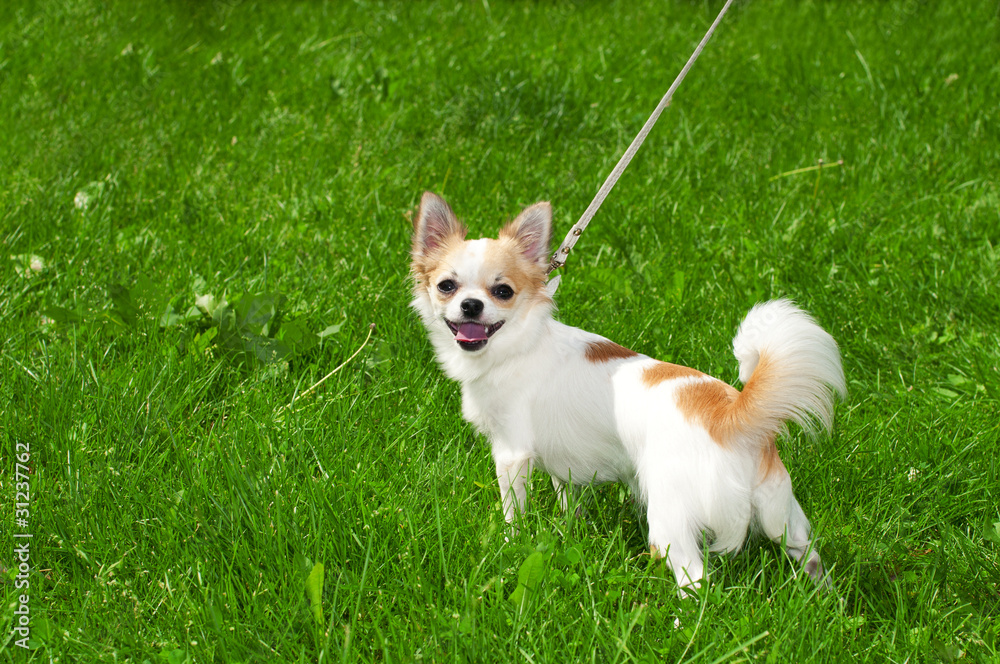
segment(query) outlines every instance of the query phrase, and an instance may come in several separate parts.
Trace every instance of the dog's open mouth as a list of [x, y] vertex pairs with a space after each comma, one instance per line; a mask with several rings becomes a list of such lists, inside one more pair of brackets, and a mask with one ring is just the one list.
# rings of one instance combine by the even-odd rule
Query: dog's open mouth
[[485, 346], [489, 338], [506, 322], [502, 320], [490, 325], [472, 322], [457, 323], [444, 319], [447, 325], [455, 337], [455, 339], [463, 350], [474, 351], [479, 349]]

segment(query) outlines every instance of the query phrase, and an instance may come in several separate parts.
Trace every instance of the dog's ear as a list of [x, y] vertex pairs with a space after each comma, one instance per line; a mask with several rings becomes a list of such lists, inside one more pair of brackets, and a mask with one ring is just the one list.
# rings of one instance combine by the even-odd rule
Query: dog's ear
[[414, 223], [413, 254], [415, 258], [428, 256], [441, 246], [450, 238], [457, 236], [458, 239], [464, 239], [467, 231], [463, 224], [459, 221], [450, 207], [442, 198], [430, 192], [425, 192], [422, 197], [420, 205]]
[[547, 262], [551, 232], [551, 205], [547, 202], [541, 202], [528, 207], [515, 219], [506, 225], [500, 232], [500, 238], [506, 237], [514, 240], [519, 244], [524, 255], [533, 262]]

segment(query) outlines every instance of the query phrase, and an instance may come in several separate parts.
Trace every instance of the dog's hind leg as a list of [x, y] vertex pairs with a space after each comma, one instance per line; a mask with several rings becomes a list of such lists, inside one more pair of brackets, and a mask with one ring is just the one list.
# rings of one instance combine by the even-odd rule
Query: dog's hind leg
[[752, 499], [757, 523], [766, 536], [776, 542], [784, 544], [786, 552], [790, 557], [803, 566], [804, 571], [817, 582], [828, 583], [820, 557], [811, 540], [811, 526], [804, 512], [793, 494], [791, 479], [779, 459], [776, 464], [772, 459], [771, 465], [763, 480], [754, 491]]
[[681, 510], [669, 503], [650, 501], [647, 510], [650, 550], [653, 557], [665, 557], [675, 575], [682, 597], [686, 596], [685, 587], [699, 589], [705, 572], [704, 553], [698, 539], [696, 530], [687, 520]]
[[811, 526], [798, 501], [792, 495], [790, 510], [785, 530], [785, 545], [787, 554], [803, 565], [803, 569], [815, 581], [829, 586], [829, 577], [827, 576], [820, 557], [811, 538]]

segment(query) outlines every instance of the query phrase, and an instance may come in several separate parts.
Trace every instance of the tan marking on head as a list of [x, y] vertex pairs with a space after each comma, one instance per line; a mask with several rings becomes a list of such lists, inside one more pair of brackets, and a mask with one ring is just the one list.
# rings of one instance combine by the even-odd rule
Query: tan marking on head
[[518, 298], [527, 297], [531, 299], [550, 299], [545, 290], [545, 266], [529, 260], [525, 257], [516, 240], [501, 236], [498, 240], [489, 239], [483, 258], [481, 273], [487, 280], [481, 285], [488, 293], [494, 286], [504, 283], [510, 286], [514, 290], [515, 296], [509, 300], [496, 300], [496, 304], [501, 307], [512, 306]]
[[430, 289], [437, 280], [436, 274], [447, 271], [447, 256], [458, 250], [465, 241], [465, 232], [463, 227], [461, 234], [456, 233], [448, 237], [432, 250], [419, 252], [415, 249], [412, 256], [411, 273], [415, 281], [414, 286], [415, 290], [418, 294], [423, 289]]
[[687, 367], [666, 362], [659, 362], [648, 367], [643, 371], [641, 380], [647, 388], [651, 388], [662, 382], [687, 377], [703, 377], [706, 375], [697, 370]]
[[716, 379], [696, 382], [682, 386], [678, 392], [676, 402], [678, 407], [689, 421], [697, 422], [705, 428], [715, 442], [725, 447], [732, 444], [738, 434], [746, 429], [755, 416], [759, 416], [760, 396], [770, 389], [771, 373], [768, 367], [769, 363], [766, 355], [762, 355], [756, 369], [742, 392], [723, 382]]
[[638, 353], [608, 340], [588, 343], [585, 352], [585, 357], [587, 361], [594, 363], [603, 363], [618, 359], [625, 359], [637, 356]]

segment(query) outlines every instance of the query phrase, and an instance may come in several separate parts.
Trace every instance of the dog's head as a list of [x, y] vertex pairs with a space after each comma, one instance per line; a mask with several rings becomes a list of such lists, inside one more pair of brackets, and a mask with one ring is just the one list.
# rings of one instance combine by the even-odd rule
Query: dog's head
[[527, 208], [501, 230], [497, 239], [465, 240], [467, 230], [444, 200], [428, 191], [423, 196], [414, 224], [411, 271], [414, 281], [415, 298], [413, 303], [430, 331], [432, 340], [441, 352], [458, 348], [470, 357], [485, 354], [489, 348], [509, 347], [526, 339], [524, 331], [538, 315], [548, 315], [553, 301], [546, 287], [547, 258], [551, 228], [551, 209], [548, 203], [539, 203]]

